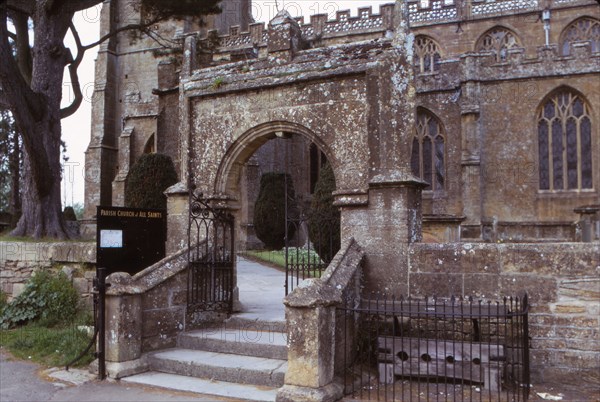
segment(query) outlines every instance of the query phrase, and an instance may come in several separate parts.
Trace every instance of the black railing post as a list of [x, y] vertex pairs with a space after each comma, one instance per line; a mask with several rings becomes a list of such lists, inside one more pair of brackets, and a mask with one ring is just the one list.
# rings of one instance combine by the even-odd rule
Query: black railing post
[[105, 307], [106, 285], [105, 281], [106, 277], [106, 268], [102, 267], [97, 267], [97, 281], [98, 303], [98, 318], [97, 322], [98, 330], [98, 350], [97, 354], [98, 360], [98, 377], [101, 381], [106, 378], [105, 349]]

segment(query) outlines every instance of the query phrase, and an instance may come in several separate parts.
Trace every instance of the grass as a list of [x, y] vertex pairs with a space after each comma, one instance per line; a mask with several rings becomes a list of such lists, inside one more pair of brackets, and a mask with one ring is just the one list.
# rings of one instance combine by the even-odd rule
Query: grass
[[[86, 349], [91, 339], [90, 335], [80, 326], [85, 324], [87, 320], [80, 318], [72, 323], [49, 328], [33, 323], [10, 330], [0, 330], [0, 347], [9, 351], [14, 357], [35, 362], [48, 367], [63, 366], [70, 362]], [[90, 364], [94, 358], [91, 352], [85, 355], [75, 366], [84, 366]]]
[[48, 238], [46, 237], [37, 239], [30, 237], [22, 237], [10, 236], [8, 231], [0, 233], [0, 241], [13, 242], [38, 243], [55, 243], [59, 242], [61, 243], [65, 242], [72, 243], [82, 243], [95, 242], [95, 240], [71, 239], [59, 240], [61, 239]]
[[[249, 250], [243, 253], [244, 255], [256, 260], [276, 266], [276, 267], [285, 269], [286, 265], [285, 249], [280, 250]], [[296, 261], [310, 261], [314, 263], [322, 263], [317, 253], [313, 250], [307, 250], [303, 248], [288, 248], [288, 255], [292, 264]]]

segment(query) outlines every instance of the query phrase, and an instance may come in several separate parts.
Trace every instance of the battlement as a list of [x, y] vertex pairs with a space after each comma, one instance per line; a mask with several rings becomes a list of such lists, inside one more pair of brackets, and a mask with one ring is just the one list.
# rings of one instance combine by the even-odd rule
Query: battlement
[[[458, 22], [541, 11], [548, 7], [548, 0], [407, 0], [410, 27], [420, 27], [445, 23]], [[394, 28], [395, 3], [380, 5], [379, 13], [373, 13], [372, 7], [359, 8], [356, 16], [352, 16], [350, 10], [337, 11], [334, 18], [329, 20], [327, 14], [312, 15], [308, 24], [303, 17], [295, 18], [301, 30], [303, 39], [308, 42], [320, 41], [323, 45], [341, 39], [347, 41], [373, 39], [383, 36]], [[208, 45], [221, 53], [233, 52], [248, 48], [265, 48], [268, 43], [268, 29], [264, 23], [250, 24], [248, 32], [242, 32], [239, 26], [230, 27], [228, 35], [219, 35], [214, 31], [209, 32], [208, 36], [199, 41]], [[551, 0], [551, 9], [556, 9], [581, 5], [595, 4], [595, 0]]]
[[[303, 38], [308, 41], [319, 39], [323, 40], [335, 37], [357, 34], [376, 34], [393, 29], [394, 10], [395, 4], [380, 5], [380, 14], [373, 14], [372, 7], [359, 8], [357, 17], [352, 17], [349, 9], [336, 12], [336, 19], [328, 20], [328, 14], [317, 14], [310, 17], [310, 23], [305, 24], [303, 16], [295, 18], [301, 30]], [[265, 23], [250, 24], [248, 32], [241, 32], [239, 26], [231, 26], [228, 35], [218, 36], [215, 43], [217, 48], [221, 51], [234, 50], [246, 47], [267, 47], [268, 33]], [[216, 32], [211, 31], [207, 38], [202, 39], [203, 43], [214, 39]]]
[[600, 52], [593, 53], [590, 41], [573, 44], [571, 55], [567, 56], [561, 56], [557, 45], [539, 46], [535, 57], [526, 58], [524, 48], [513, 48], [508, 51], [505, 60], [497, 61], [495, 54], [489, 52], [473, 53], [464, 54], [457, 58], [440, 61], [438, 68], [435, 72], [415, 74], [418, 91], [420, 93], [442, 90], [451, 90], [460, 86], [462, 82], [469, 81], [492, 82], [500, 80], [528, 79], [555, 73], [563, 75], [575, 74], [598, 73], [598, 64], [600, 60]]

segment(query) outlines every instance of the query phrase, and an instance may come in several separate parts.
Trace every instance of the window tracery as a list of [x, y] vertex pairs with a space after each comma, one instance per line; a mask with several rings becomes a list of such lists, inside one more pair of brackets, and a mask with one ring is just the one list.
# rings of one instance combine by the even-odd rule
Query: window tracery
[[494, 54], [496, 58], [496, 61], [501, 62], [506, 60], [508, 54], [508, 50], [521, 47], [521, 43], [516, 34], [506, 28], [500, 27], [496, 27], [486, 32], [478, 41], [476, 48], [477, 52], [489, 52]]
[[573, 43], [578, 42], [589, 41], [591, 45], [591, 49], [592, 53], [596, 53], [600, 52], [600, 21], [589, 17], [583, 17], [571, 23], [563, 32], [561, 36], [561, 52], [563, 56], [568, 56], [571, 52], [571, 47]]
[[418, 73], [431, 73], [439, 70], [439, 62], [441, 58], [439, 47], [435, 41], [428, 37], [423, 35], [420, 35], [415, 38], [414, 47], [414, 63]]
[[411, 163], [412, 173], [425, 181], [430, 185], [424, 190], [431, 190], [436, 191], [445, 189], [445, 134], [438, 118], [430, 112], [420, 107], [417, 111], [415, 130], [412, 144]]
[[592, 128], [589, 107], [581, 96], [569, 90], [562, 90], [549, 98], [542, 106], [538, 115], [539, 190], [577, 190], [593, 188], [592, 165]]

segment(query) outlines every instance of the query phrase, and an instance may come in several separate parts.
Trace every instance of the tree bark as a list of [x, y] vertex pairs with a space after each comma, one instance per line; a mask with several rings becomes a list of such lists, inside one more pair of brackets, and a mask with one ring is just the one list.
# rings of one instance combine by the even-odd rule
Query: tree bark
[[11, 227], [15, 227], [21, 214], [21, 194], [20, 190], [21, 174], [21, 150], [18, 132], [14, 128], [9, 135], [13, 136], [8, 140], [13, 143], [9, 153], [9, 173], [11, 178], [11, 182], [9, 200], [9, 212], [12, 218], [10, 223]]
[[[12, 235], [19, 236], [28, 236], [36, 238], [47, 237], [62, 239], [72, 238], [75, 234], [69, 232], [62, 216], [60, 195], [61, 187], [60, 147], [61, 141], [60, 106], [62, 95], [62, 82], [65, 66], [70, 61], [70, 56], [64, 46], [63, 41], [73, 15], [66, 13], [49, 13], [42, 7], [37, 7], [34, 17], [35, 55], [33, 59], [31, 81], [29, 89], [39, 98], [37, 102], [32, 102], [21, 95], [20, 107], [14, 107], [13, 112], [20, 131], [23, 135], [24, 153], [23, 189], [22, 198], [22, 214]], [[24, 87], [25, 81], [20, 77], [16, 77], [14, 87], [7, 85], [6, 91], [11, 99], [20, 96], [14, 92], [20, 82]], [[2, 83], [6, 82], [3, 75]]]

